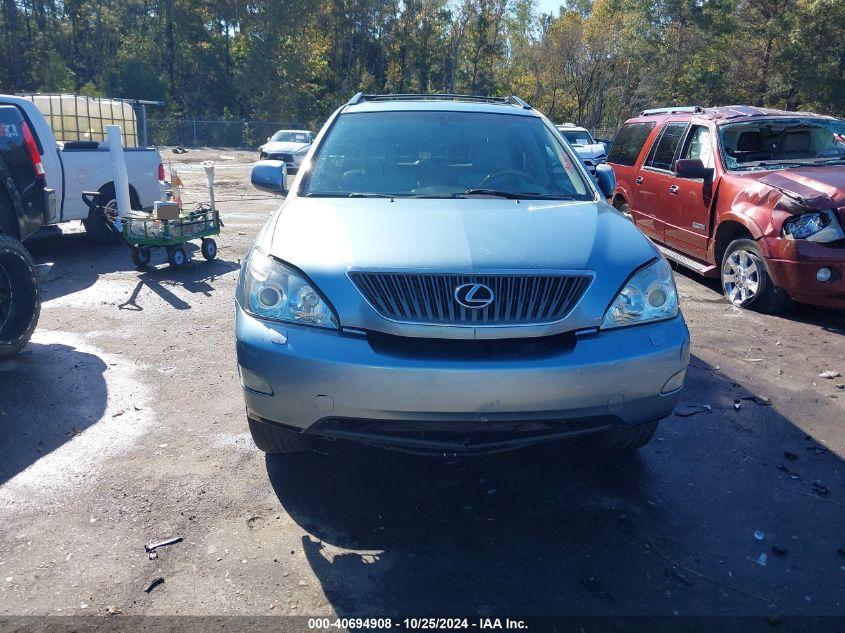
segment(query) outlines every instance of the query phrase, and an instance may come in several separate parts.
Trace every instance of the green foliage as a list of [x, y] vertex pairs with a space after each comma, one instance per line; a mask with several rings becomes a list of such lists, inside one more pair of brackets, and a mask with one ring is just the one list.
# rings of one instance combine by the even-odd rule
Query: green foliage
[[4, 0], [0, 21], [0, 91], [76, 91], [84, 94], [167, 100], [167, 118], [227, 118], [249, 140], [260, 140], [256, 127], [234, 121], [282, 120], [317, 129], [329, 114], [355, 92], [440, 92], [520, 94], [556, 120], [569, 120], [598, 128], [612, 128], [641, 108], [662, 105], [748, 103], [845, 115], [845, 6], [844, 0], [561, 0], [560, 15], [540, 15], [536, 0], [161, 0], [79, 0], [24, 2]]

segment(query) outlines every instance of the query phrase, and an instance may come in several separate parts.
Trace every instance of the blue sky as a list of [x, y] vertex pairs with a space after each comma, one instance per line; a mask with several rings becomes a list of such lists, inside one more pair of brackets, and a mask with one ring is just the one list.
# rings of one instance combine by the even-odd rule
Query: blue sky
[[543, 13], [550, 13], [556, 15], [558, 14], [559, 8], [562, 3], [562, 0], [538, 0], [537, 5], [538, 12]]

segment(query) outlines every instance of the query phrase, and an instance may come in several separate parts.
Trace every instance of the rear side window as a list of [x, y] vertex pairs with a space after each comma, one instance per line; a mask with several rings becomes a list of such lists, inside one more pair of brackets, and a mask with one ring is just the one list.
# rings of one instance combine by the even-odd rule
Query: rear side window
[[669, 123], [663, 129], [658, 138], [653, 145], [646, 161], [644, 165], [652, 168], [670, 171], [672, 170], [675, 156], [680, 143], [688, 126], [687, 123]]
[[655, 126], [655, 122], [647, 122], [643, 123], [626, 123], [615, 137], [607, 162], [621, 165], [630, 166], [635, 164], [645, 142], [651, 132]]

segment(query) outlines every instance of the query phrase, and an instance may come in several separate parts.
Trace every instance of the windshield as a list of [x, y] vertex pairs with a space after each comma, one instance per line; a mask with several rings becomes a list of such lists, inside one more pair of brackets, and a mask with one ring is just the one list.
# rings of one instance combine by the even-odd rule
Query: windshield
[[808, 118], [790, 118], [786, 119], [767, 119], [746, 123], [728, 124], [719, 127], [721, 153], [727, 169], [735, 171], [783, 168], [798, 165], [817, 165], [835, 163], [845, 160], [845, 121]]
[[574, 130], [560, 130], [561, 134], [574, 146], [580, 146], [593, 144], [593, 141], [589, 134], [586, 130], [582, 131]]
[[457, 197], [473, 195], [500, 195], [508, 197], [591, 200], [595, 195], [575, 166], [575, 162], [551, 130], [538, 118], [514, 115], [461, 112], [420, 112], [403, 111], [343, 114], [339, 117], [315, 155], [313, 171], [304, 194], [313, 196], [378, 195], [432, 197]]
[[308, 132], [278, 131], [272, 136], [271, 141], [276, 142], [283, 142], [306, 143], [310, 142], [309, 134]]

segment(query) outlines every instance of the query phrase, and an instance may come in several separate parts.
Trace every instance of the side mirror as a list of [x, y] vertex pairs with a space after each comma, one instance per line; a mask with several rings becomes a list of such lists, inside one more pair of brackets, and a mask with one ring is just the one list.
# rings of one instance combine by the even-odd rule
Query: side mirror
[[286, 178], [287, 166], [283, 161], [271, 160], [263, 160], [255, 163], [252, 170], [251, 177], [251, 182], [254, 187], [260, 190], [279, 195], [287, 195], [287, 189]]
[[271, 137], [267, 137], [266, 141], [269, 142], [271, 141]]
[[710, 168], [706, 168], [700, 159], [680, 159], [675, 162], [675, 175], [681, 178], [694, 179], [708, 179], [712, 178], [714, 169]]
[[597, 183], [605, 198], [609, 198], [613, 193], [616, 187], [616, 181], [615, 174], [612, 167], [607, 164], [600, 164], [596, 166], [596, 171], [595, 175]]

